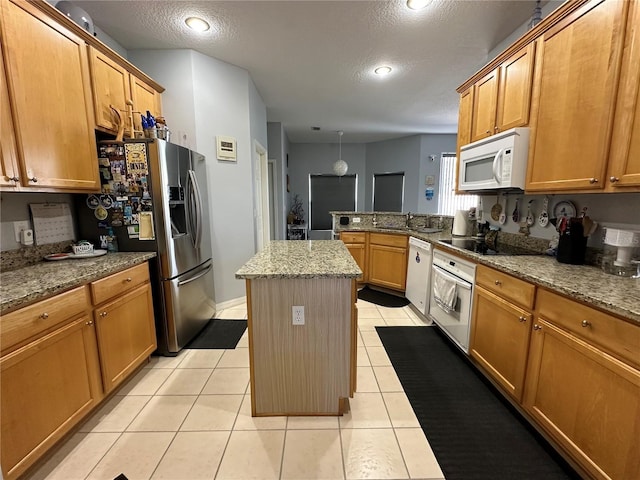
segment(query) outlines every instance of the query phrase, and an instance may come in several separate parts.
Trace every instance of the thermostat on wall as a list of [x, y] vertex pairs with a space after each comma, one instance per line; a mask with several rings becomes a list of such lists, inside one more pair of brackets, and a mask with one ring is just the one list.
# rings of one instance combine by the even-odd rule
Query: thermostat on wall
[[230, 161], [237, 161], [237, 152], [236, 139], [232, 137], [222, 136], [216, 136], [217, 153], [217, 157], [219, 160]]

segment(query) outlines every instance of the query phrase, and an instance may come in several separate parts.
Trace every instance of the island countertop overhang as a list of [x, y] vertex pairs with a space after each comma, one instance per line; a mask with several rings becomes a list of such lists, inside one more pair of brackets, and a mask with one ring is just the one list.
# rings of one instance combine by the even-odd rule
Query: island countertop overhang
[[235, 277], [239, 279], [317, 278], [358, 278], [362, 276], [362, 272], [342, 241], [338, 240], [309, 240], [289, 241], [279, 240], [272, 241], [246, 263], [235, 273]]

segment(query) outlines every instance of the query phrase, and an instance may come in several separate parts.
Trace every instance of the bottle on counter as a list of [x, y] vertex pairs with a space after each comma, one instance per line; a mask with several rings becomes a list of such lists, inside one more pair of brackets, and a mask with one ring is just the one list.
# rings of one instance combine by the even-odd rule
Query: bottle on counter
[[113, 253], [118, 252], [118, 245], [117, 238], [113, 231], [113, 227], [109, 227], [108, 229], [107, 238], [107, 251]]

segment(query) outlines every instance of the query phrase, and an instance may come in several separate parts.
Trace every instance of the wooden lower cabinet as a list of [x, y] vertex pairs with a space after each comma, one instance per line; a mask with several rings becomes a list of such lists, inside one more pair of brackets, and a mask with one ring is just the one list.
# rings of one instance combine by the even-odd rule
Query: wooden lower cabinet
[[151, 292], [151, 286], [146, 283], [123, 296], [101, 306], [94, 311], [103, 383], [104, 388], [107, 393], [117, 386], [147, 358], [156, 348], [156, 340]]
[[4, 478], [8, 480], [16, 478], [41, 456], [91, 410], [96, 406], [103, 396], [99, 378], [100, 374], [93, 322], [84, 314], [52, 332], [3, 357], [0, 361], [1, 383], [1, 424], [2, 446], [1, 462]]
[[638, 452], [638, 440], [640, 436], [640, 372], [577, 337], [559, 328], [542, 318], [538, 318], [533, 328], [528, 367], [524, 405], [529, 414], [568, 452], [574, 457], [591, 476], [598, 479], [640, 479], [640, 456]]
[[404, 291], [406, 287], [407, 259], [407, 254], [408, 240], [406, 235], [371, 233], [369, 239], [368, 278], [368, 283], [388, 288], [395, 290]]
[[522, 397], [532, 317], [531, 313], [517, 306], [477, 285], [474, 291], [472, 326], [470, 344], [470, 356], [512, 397], [520, 403]]
[[367, 258], [367, 232], [340, 232], [340, 238], [347, 248], [363, 273], [362, 277], [358, 279], [358, 283], [366, 283], [368, 279]]

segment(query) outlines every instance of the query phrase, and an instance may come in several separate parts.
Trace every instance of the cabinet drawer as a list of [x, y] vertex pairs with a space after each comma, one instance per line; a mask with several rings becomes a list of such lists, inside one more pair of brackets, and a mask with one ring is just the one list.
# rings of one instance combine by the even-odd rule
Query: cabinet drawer
[[366, 243], [366, 232], [340, 232], [340, 239], [345, 243]]
[[525, 281], [516, 278], [512, 276], [482, 265], [478, 265], [476, 271], [476, 283], [481, 286], [505, 299], [509, 300], [529, 309], [533, 308], [535, 293], [535, 286]]
[[406, 248], [408, 240], [406, 234], [392, 234], [370, 233], [370, 243], [372, 244], [390, 246]]
[[539, 316], [571, 332], [591, 344], [599, 346], [611, 354], [628, 362], [636, 367], [640, 367], [640, 327], [587, 306], [542, 289], [539, 290], [536, 305]]
[[126, 292], [132, 288], [143, 283], [149, 279], [148, 263], [144, 263], [91, 283], [91, 292], [94, 305], [99, 304], [109, 299]]
[[2, 316], [2, 334], [0, 338], [0, 347], [3, 352], [10, 347], [18, 344], [51, 328], [68, 319], [85, 311], [89, 305], [86, 288], [82, 286], [36, 303], [11, 313]]

